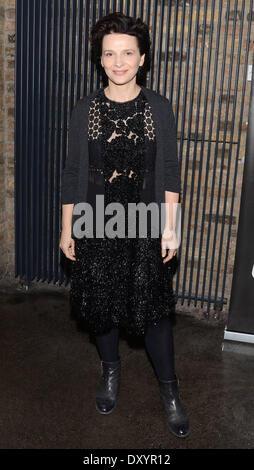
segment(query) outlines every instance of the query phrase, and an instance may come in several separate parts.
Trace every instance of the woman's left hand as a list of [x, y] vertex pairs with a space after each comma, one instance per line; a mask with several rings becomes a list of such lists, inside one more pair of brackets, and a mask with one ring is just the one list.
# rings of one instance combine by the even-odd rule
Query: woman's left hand
[[[161, 254], [163, 258], [163, 262], [164, 264], [170, 260], [171, 258], [177, 254], [177, 244], [176, 235], [174, 231], [164, 231], [161, 238]], [[167, 257], [166, 255], [166, 251], [168, 248], [168, 252]], [[175, 248], [171, 248], [174, 247], [175, 245]]]
[[164, 258], [166, 254], [166, 249], [164, 249], [162, 248], [161, 252], [163, 259], [164, 257], [163, 262], [165, 264], [167, 262], [176, 255], [177, 251], [178, 250], [172, 249], [168, 249], [168, 253], [166, 257], [167, 258]]

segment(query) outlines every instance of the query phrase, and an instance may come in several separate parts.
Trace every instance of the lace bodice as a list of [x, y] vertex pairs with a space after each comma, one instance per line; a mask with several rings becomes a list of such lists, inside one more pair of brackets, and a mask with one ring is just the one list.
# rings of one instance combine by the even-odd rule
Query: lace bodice
[[[145, 99], [142, 90], [136, 98], [127, 102], [116, 102], [111, 100], [106, 97], [103, 88], [92, 101], [90, 106], [89, 115], [88, 137], [90, 148], [94, 147], [90, 153], [90, 175], [94, 170], [103, 174], [103, 169], [108, 168], [107, 163], [112, 165], [112, 173], [104, 175], [106, 181], [111, 182], [121, 174], [128, 175], [129, 178], [137, 178], [137, 173], [139, 166], [139, 161], [134, 162], [134, 167], [129, 169], [128, 158], [124, 158], [122, 150], [127, 149], [132, 151], [132, 147], [137, 149], [141, 145], [145, 144], [145, 140], [155, 143], [155, 130], [150, 105]], [[95, 144], [100, 142], [106, 139], [106, 146], [112, 153], [114, 148], [118, 152], [116, 169], [113, 164], [112, 158], [107, 162], [103, 161], [101, 153]], [[146, 160], [145, 171], [153, 170], [153, 163], [151, 158]], [[131, 142], [129, 146], [126, 142], [126, 139]], [[95, 147], [91, 146], [92, 142]], [[121, 165], [121, 172], [119, 169]], [[150, 147], [154, 150], [153, 146]], [[94, 179], [90, 178], [90, 181]]]
[[[96, 140], [103, 135], [101, 122], [100, 115], [100, 97], [106, 105], [112, 111], [114, 108], [120, 110], [121, 109], [129, 109], [133, 108], [133, 102], [136, 106], [137, 101], [140, 101], [140, 97], [144, 96], [141, 90], [138, 96], [132, 100], [125, 102], [119, 102], [113, 101], [106, 97], [104, 91], [103, 91], [91, 101], [89, 113], [89, 123], [88, 136], [89, 140]], [[150, 140], [155, 140], [155, 133], [154, 124], [152, 116], [151, 109], [149, 103], [145, 100], [144, 119], [144, 132], [146, 137]], [[115, 126], [119, 129], [113, 131], [110, 137], [110, 141], [114, 138], [120, 137], [121, 133], [121, 128], [120, 117], [114, 117], [111, 112], [110, 121], [115, 123]], [[124, 119], [124, 124], [128, 127], [128, 121], [132, 120], [140, 111], [134, 110], [133, 116], [126, 116], [126, 119]], [[136, 133], [136, 135], [130, 130], [127, 134], [128, 139], [132, 138], [136, 141], [139, 137]]]
[[88, 131], [89, 159], [88, 201], [95, 209], [96, 201], [96, 194], [104, 194], [105, 205], [111, 202], [119, 202], [125, 206], [130, 202], [137, 203], [141, 201], [147, 204], [155, 200], [154, 195], [154, 178], [156, 143], [155, 128], [150, 105], [147, 101], [141, 89], [139, 94], [135, 99], [125, 102], [115, 102], [106, 97], [103, 89], [100, 89], [91, 102], [89, 110]]

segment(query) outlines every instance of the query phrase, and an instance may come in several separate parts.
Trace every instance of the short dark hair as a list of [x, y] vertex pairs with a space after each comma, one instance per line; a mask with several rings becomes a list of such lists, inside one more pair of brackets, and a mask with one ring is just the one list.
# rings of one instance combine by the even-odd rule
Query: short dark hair
[[144, 78], [146, 73], [150, 70], [151, 62], [151, 43], [148, 25], [141, 20], [143, 19], [127, 16], [120, 12], [115, 12], [100, 18], [91, 29], [89, 39], [91, 46], [91, 57], [96, 66], [105, 73], [103, 68], [101, 66], [100, 60], [102, 53], [102, 43], [104, 35], [109, 34], [112, 32], [131, 35], [137, 37], [138, 47], [141, 55], [145, 54], [145, 58], [143, 66], [141, 66], [137, 74], [137, 81], [142, 81]]

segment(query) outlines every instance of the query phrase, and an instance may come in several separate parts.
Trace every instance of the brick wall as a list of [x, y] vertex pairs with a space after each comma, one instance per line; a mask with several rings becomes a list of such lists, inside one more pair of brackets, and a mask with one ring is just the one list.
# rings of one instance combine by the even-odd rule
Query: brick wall
[[0, 273], [1, 277], [13, 278], [14, 274], [14, 175], [14, 98], [15, 92], [14, 88], [15, 70], [15, 0], [0, 0], [0, 110], [1, 108], [0, 117], [0, 239], [1, 243], [0, 260]]

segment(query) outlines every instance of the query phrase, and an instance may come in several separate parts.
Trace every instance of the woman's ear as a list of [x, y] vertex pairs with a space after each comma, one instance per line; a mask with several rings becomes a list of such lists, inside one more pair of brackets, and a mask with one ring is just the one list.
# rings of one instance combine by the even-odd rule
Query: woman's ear
[[145, 52], [141, 57], [141, 61], [142, 61], [140, 65], [139, 63], [139, 66], [143, 66], [145, 58]]

